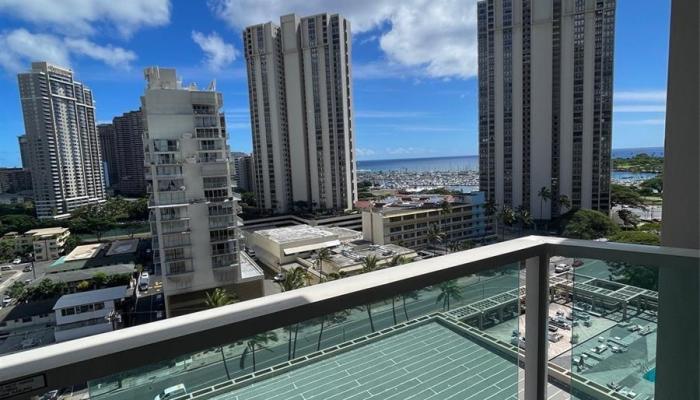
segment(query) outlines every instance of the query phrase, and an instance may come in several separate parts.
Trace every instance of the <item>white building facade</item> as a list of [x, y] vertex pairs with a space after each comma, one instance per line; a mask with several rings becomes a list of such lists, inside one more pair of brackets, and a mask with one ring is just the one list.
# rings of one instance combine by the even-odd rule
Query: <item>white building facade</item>
[[[616, 0], [479, 0], [478, 8], [480, 188], [493, 203], [515, 209], [521, 206], [529, 210], [535, 219], [549, 219], [568, 211], [558, 201], [563, 194], [570, 199], [572, 207], [598, 210], [607, 214], [610, 207], [610, 188], [612, 125], [614, 30]], [[550, 189], [552, 201], [543, 200], [538, 194], [543, 187]]]
[[120, 326], [121, 316], [117, 306], [127, 295], [127, 286], [120, 286], [71, 294], [60, 297], [54, 306], [56, 325], [54, 331], [56, 343], [111, 331]]
[[31, 71], [18, 74], [19, 87], [27, 142], [25, 150], [30, 160], [25, 160], [32, 168], [32, 182], [36, 211], [38, 218], [61, 218], [68, 217], [72, 211], [79, 207], [105, 201], [105, 191], [102, 164], [102, 158], [96, 124], [94, 103], [91, 90], [75, 80], [72, 70], [43, 62], [34, 62]]
[[167, 314], [174, 315], [193, 311], [202, 306], [206, 291], [218, 287], [229, 287], [237, 283], [240, 277], [239, 261], [237, 199], [233, 196], [225, 121], [221, 110], [223, 99], [221, 94], [212, 89], [200, 90], [193, 86], [183, 87], [178, 80], [174, 69], [152, 67], [145, 70], [147, 87], [142, 99], [145, 126], [144, 139], [146, 178], [151, 196], [151, 219], [155, 265], [162, 271]]
[[281, 17], [281, 27], [270, 22], [248, 27], [243, 33], [244, 49], [247, 67], [253, 141], [253, 176], [258, 208], [276, 213], [285, 213], [296, 207], [315, 209], [351, 209], [357, 196], [355, 146], [353, 119], [351, 73], [351, 35], [350, 22], [338, 14], [322, 14], [301, 18], [292, 14]]

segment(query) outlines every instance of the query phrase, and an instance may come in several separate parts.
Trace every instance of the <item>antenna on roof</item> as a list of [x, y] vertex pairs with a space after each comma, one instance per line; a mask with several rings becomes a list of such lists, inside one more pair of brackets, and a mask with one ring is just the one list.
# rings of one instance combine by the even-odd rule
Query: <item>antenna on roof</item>
[[207, 88], [207, 91], [216, 91], [216, 78], [209, 83], [209, 84]]

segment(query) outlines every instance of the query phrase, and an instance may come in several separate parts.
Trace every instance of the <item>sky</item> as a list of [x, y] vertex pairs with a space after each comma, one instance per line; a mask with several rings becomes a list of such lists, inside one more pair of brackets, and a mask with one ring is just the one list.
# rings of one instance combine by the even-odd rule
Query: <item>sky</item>
[[[473, 155], [478, 153], [476, 11], [476, 0], [277, 0], [220, 0], [198, 1], [174, 0], [0, 0], [0, 121], [0, 166], [20, 166], [17, 136], [24, 132], [16, 74], [30, 69], [31, 61], [44, 60], [73, 68], [77, 79], [93, 89], [98, 122], [110, 122], [113, 117], [138, 108], [144, 87], [143, 69], [148, 66], [174, 67], [185, 83], [193, 82], [204, 88], [214, 78], [223, 96], [232, 150], [250, 152], [251, 140], [247, 85], [240, 30], [249, 25], [270, 21], [279, 24], [279, 16], [293, 12], [303, 16], [321, 12], [340, 13], [351, 21], [353, 34], [352, 72], [358, 160]], [[663, 146], [670, 0], [618, 0], [616, 20], [614, 82], [613, 148], [624, 148]]]

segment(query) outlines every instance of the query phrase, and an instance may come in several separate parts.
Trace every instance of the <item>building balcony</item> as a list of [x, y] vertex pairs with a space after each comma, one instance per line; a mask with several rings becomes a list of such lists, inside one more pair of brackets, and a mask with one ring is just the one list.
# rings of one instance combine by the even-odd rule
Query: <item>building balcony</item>
[[[666, 399], [663, 379], [687, 375], [686, 366], [697, 364], [697, 337], [689, 337], [686, 343], [668, 343], [674, 331], [698, 322], [698, 314], [663, 306], [687, 299], [694, 302], [698, 293], [663, 292], [662, 279], [677, 273], [690, 274], [688, 278], [698, 280], [700, 254], [694, 250], [530, 236], [363, 274], [161, 321], [0, 357], [0, 385], [16, 389], [7, 398], [18, 399], [73, 385], [86, 384], [91, 398], [152, 398], [166, 388], [182, 383], [187, 391], [186, 399], [263, 398], [388, 398], [525, 399], [569, 398], [564, 392], [581, 399]], [[663, 360], [663, 347], [688, 346], [687, 360]]]

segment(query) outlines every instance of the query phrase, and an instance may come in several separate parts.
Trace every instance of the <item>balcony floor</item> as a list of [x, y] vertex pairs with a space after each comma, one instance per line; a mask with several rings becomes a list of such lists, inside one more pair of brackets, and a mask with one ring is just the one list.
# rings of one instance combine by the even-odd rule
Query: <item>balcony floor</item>
[[232, 390], [215, 398], [220, 400], [267, 399], [394, 399], [488, 399], [518, 399], [518, 371], [515, 363], [483, 347], [457, 331], [438, 321], [433, 320], [378, 336], [369, 342], [357, 344], [338, 350], [322, 359], [268, 373], [269, 377], [261, 376], [258, 381]]

